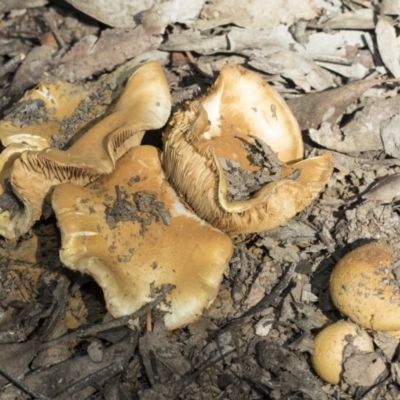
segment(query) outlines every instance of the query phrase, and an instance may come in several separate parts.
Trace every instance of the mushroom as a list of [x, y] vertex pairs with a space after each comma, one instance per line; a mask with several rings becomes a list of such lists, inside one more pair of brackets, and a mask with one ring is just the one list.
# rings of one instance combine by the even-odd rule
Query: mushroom
[[[27, 145], [27, 150], [33, 148], [39, 150], [49, 147], [52, 136], [60, 133], [60, 128], [64, 119], [71, 117], [82, 100], [89, 96], [89, 91], [83, 88], [82, 85], [75, 85], [67, 82], [59, 81], [48, 84], [40, 83], [37, 87], [27, 92], [13, 108], [13, 109], [0, 123], [0, 139], [4, 147], [17, 143]], [[20, 119], [24, 116], [25, 120]]]
[[[8, 115], [0, 123], [0, 141], [5, 148], [0, 155], [0, 234], [9, 239], [15, 238], [15, 227], [10, 221], [18, 213], [19, 205], [12, 193], [9, 183], [12, 166], [14, 162], [25, 150], [40, 150], [49, 147], [52, 135], [60, 132], [60, 128], [64, 119], [70, 118], [78, 105], [84, 98], [88, 96], [89, 92], [75, 85], [65, 82], [58, 81], [50, 84], [40, 84], [34, 89], [27, 92]], [[26, 120], [21, 121], [21, 116], [25, 116]]]
[[353, 346], [352, 353], [369, 353], [374, 351], [373, 341], [369, 335], [362, 329], [352, 322], [342, 320], [329, 325], [317, 334], [314, 340], [314, 348], [312, 356], [312, 364], [317, 374], [325, 381], [332, 384], [338, 384], [343, 370], [344, 354], [347, 346]]
[[185, 206], [165, 178], [157, 149], [150, 146], [139, 146], [130, 150], [120, 159], [114, 172], [99, 179], [85, 187], [66, 183], [54, 188], [52, 204], [61, 231], [62, 243], [60, 258], [67, 267], [91, 275], [103, 289], [108, 310], [115, 317], [130, 314], [152, 300], [161, 284], [172, 284], [174, 288], [160, 308], [167, 313], [164, 318], [167, 329], [174, 329], [185, 325], [197, 319], [216, 297], [224, 270], [232, 255], [233, 246], [229, 237], [200, 219]]
[[145, 131], [161, 128], [166, 122], [170, 113], [171, 105], [171, 99], [167, 82], [159, 64], [155, 62], [150, 62], [135, 70], [114, 107], [112, 112], [91, 128], [77, 140], [65, 151], [47, 148], [40, 151], [26, 151], [14, 162], [10, 178], [12, 189], [23, 204], [23, 209], [12, 218], [10, 216], [8, 224], [0, 226], [0, 234], [10, 239], [17, 238], [28, 230], [37, 219], [41, 216], [45, 199], [53, 187], [63, 182], [70, 182], [81, 185], [85, 185], [93, 181], [103, 174], [108, 174], [114, 170], [116, 161], [129, 149], [140, 144]]
[[400, 331], [400, 286], [393, 273], [392, 266], [395, 260], [391, 247], [383, 241], [377, 241], [362, 246], [348, 253], [337, 263], [331, 275], [330, 282], [330, 294], [333, 302], [340, 312], [347, 316], [353, 321], [369, 329], [384, 331]]
[[[261, 231], [274, 228], [291, 218], [311, 203], [328, 181], [333, 170], [332, 156], [328, 153], [321, 156], [301, 161], [303, 154], [303, 146], [300, 129], [293, 115], [281, 97], [257, 75], [239, 66], [228, 66], [223, 68], [217, 81], [207, 94], [199, 99], [187, 104], [184, 109], [175, 113], [164, 135], [163, 165], [168, 179], [185, 200], [199, 216], [230, 235]], [[242, 170], [249, 172], [259, 171], [260, 167], [252, 159], [251, 145], [261, 147], [263, 155], [268, 155], [280, 169], [280, 177], [263, 185], [245, 200], [229, 200], [228, 195], [229, 186], [221, 159], [228, 159], [235, 164], [239, 163]]]

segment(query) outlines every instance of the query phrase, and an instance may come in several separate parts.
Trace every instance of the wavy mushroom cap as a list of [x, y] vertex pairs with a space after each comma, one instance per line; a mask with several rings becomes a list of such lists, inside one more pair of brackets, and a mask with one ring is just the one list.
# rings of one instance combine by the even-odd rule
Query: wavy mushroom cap
[[354, 352], [359, 353], [369, 353], [374, 351], [373, 341], [369, 335], [354, 323], [341, 320], [328, 326], [318, 333], [314, 341], [314, 348], [312, 356], [312, 364], [317, 374], [325, 381], [332, 384], [338, 384], [343, 370], [344, 355], [345, 347], [352, 344]]
[[101, 175], [114, 171], [116, 161], [129, 149], [140, 144], [146, 130], [159, 129], [166, 123], [170, 113], [171, 105], [171, 98], [167, 81], [159, 64], [155, 62], [150, 62], [135, 70], [128, 82], [110, 114], [106, 116], [81, 136], [70, 148], [65, 151], [47, 148], [40, 151], [26, 151], [14, 162], [11, 175], [11, 182], [13, 190], [23, 204], [23, 210], [8, 221], [8, 227], [0, 226], [0, 234], [11, 239], [19, 236], [26, 232], [41, 215], [45, 198], [54, 186], [64, 182], [69, 182], [80, 185], [84, 185], [96, 179]]
[[174, 329], [185, 325], [200, 317], [203, 309], [208, 307], [217, 295], [223, 272], [232, 255], [233, 247], [229, 237], [200, 219], [185, 206], [165, 179], [157, 150], [150, 146], [140, 146], [132, 149], [118, 161], [116, 170], [85, 187], [64, 183], [55, 188], [52, 202], [62, 235], [61, 259], [67, 267], [92, 275], [103, 290], [108, 310], [115, 317], [130, 314], [152, 300], [159, 287], [165, 283], [176, 286], [167, 297], [167, 302], [160, 307], [166, 312], [165, 323], [168, 329]]
[[219, 157], [230, 158], [241, 163], [243, 169], [247, 167], [246, 161], [248, 154], [243, 147], [240, 138], [253, 142], [252, 135], [267, 143], [278, 156], [280, 160], [286, 163], [297, 161], [303, 158], [303, 143], [300, 128], [294, 116], [283, 98], [267, 83], [259, 75], [239, 66], [226, 66], [221, 71], [219, 77], [207, 93], [200, 101], [208, 117], [209, 125], [202, 134], [205, 139], [212, 139], [214, 151]]
[[333, 302], [338, 310], [355, 322], [367, 328], [382, 331], [400, 331], [400, 286], [393, 273], [392, 266], [395, 260], [391, 247], [383, 242], [374, 242], [362, 246], [345, 255], [336, 265], [331, 275], [330, 282], [330, 294]]
[[[226, 67], [222, 71], [214, 86], [204, 97], [187, 104], [186, 108], [174, 114], [164, 135], [163, 163], [168, 179], [199, 216], [230, 235], [262, 231], [276, 227], [289, 219], [310, 204], [323, 188], [333, 172], [332, 154], [328, 154], [302, 161], [303, 147], [299, 128], [292, 114], [279, 95], [255, 74], [240, 67]], [[263, 186], [244, 200], [228, 200], [229, 185], [220, 160], [226, 158], [240, 164], [240, 168], [245, 171], [256, 171], [261, 168], [251, 162], [251, 155], [243, 142], [254, 144], [254, 137], [271, 147], [277, 154], [281, 161], [288, 163], [281, 170], [281, 178]], [[294, 171], [298, 173], [295, 179], [289, 175]]]

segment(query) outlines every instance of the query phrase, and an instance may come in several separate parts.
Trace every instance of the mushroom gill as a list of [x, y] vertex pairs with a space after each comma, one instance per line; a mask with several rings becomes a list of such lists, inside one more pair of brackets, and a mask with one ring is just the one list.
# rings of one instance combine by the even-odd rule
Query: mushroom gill
[[7, 222], [13, 227], [0, 226], [0, 234], [10, 239], [18, 237], [27, 231], [42, 214], [45, 199], [53, 187], [64, 182], [70, 182], [80, 185], [88, 184], [103, 174], [109, 174], [114, 170], [116, 161], [129, 149], [140, 144], [146, 130], [160, 129], [166, 122], [169, 116], [171, 107], [171, 99], [168, 85], [160, 65], [155, 62], [150, 62], [135, 70], [111, 112], [86, 132], [65, 151], [48, 148], [38, 151], [26, 151], [14, 162], [11, 173], [10, 180], [13, 191], [17, 196], [23, 205], [21, 212], [17, 213]]
[[165, 303], [160, 305], [160, 309], [166, 312], [164, 319], [167, 329], [174, 329], [185, 325], [197, 319], [216, 297], [224, 270], [232, 254], [233, 246], [229, 237], [196, 216], [180, 200], [164, 176], [158, 150], [150, 146], [139, 146], [130, 150], [119, 160], [115, 171], [84, 187], [66, 183], [55, 187], [52, 198], [52, 205], [61, 230], [62, 242], [60, 258], [67, 267], [91, 275], [103, 289], [107, 308], [114, 317], [131, 314], [153, 299], [161, 285], [170, 284], [174, 286]]
[[[185, 108], [174, 114], [164, 135], [163, 165], [168, 179], [195, 212], [214, 226], [231, 235], [261, 231], [273, 228], [288, 220], [311, 203], [328, 181], [333, 170], [333, 163], [331, 153], [301, 161], [303, 154], [303, 145], [299, 127], [289, 108], [278, 94], [256, 74], [236, 65], [223, 68], [216, 82], [206, 95], [197, 100], [187, 103]], [[279, 176], [250, 193], [246, 199], [233, 200], [228, 197], [229, 185], [223, 166], [225, 160], [240, 165], [240, 169], [249, 173], [256, 172], [261, 169], [252, 159], [252, 146], [259, 146], [263, 157], [274, 159], [275, 166], [279, 166]]]

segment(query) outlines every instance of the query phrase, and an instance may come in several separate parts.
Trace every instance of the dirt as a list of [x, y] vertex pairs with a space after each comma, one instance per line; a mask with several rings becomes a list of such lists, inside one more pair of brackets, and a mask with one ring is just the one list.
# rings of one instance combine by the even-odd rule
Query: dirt
[[[164, 203], [157, 200], [156, 194], [143, 191], [136, 192], [134, 198], [130, 200], [130, 194], [125, 194], [123, 189], [116, 185], [116, 199], [112, 206], [106, 208], [106, 221], [110, 228], [114, 229], [120, 221], [131, 221], [140, 223], [141, 227], [139, 234], [142, 235], [146, 234], [147, 227], [154, 222], [169, 225], [171, 216], [169, 211], [165, 207]], [[131, 182], [137, 182], [139, 178], [137, 175], [131, 178]]]
[[[106, 113], [112, 103], [108, 94], [117, 87], [114, 78], [102, 78], [118, 66], [118, 62], [151, 59], [150, 52], [162, 63], [171, 89], [174, 111], [184, 102], [204, 93], [224, 64], [241, 64], [254, 68], [287, 97], [302, 126], [307, 158], [331, 150], [335, 159], [334, 174], [321, 194], [309, 207], [288, 222], [271, 231], [234, 238], [235, 250], [224, 276], [218, 297], [200, 319], [184, 328], [169, 332], [162, 325], [161, 315], [152, 311], [153, 331], [146, 330], [146, 316], [153, 306], [139, 312], [139, 327], [132, 331], [129, 319], [114, 320], [106, 310], [102, 292], [93, 279], [65, 268], [59, 259], [60, 235], [54, 216], [41, 220], [17, 242], [0, 239], [0, 399], [214, 399], [328, 399], [375, 399], [394, 400], [400, 398], [400, 363], [399, 340], [385, 332], [371, 332], [376, 350], [366, 355], [349, 354], [344, 365], [343, 377], [339, 385], [329, 385], [318, 377], [310, 363], [314, 337], [326, 324], [343, 318], [332, 303], [329, 293], [329, 279], [336, 262], [354, 248], [374, 240], [385, 240], [400, 255], [399, 161], [377, 135], [380, 126], [375, 117], [374, 132], [364, 131], [361, 139], [356, 133], [365, 119], [400, 93], [397, 84], [371, 83], [367, 80], [347, 86], [355, 77], [338, 67], [352, 67], [354, 60], [361, 61], [372, 77], [393, 78], [377, 57], [373, 28], [359, 28], [369, 45], [351, 44], [351, 39], [330, 65], [333, 76], [324, 75], [319, 65], [309, 69], [306, 58], [297, 58], [288, 65], [283, 50], [263, 54], [253, 43], [264, 38], [248, 20], [237, 27], [233, 17], [200, 32], [184, 26], [187, 21], [169, 24], [162, 37], [146, 34], [137, 28], [110, 28], [75, 9], [66, 2], [57, 0], [0, 13], [0, 115], [22, 128], [28, 123], [46, 120], [42, 102], [14, 103], [22, 94], [42, 80], [50, 81], [61, 77], [79, 81], [91, 89], [91, 95], [81, 102], [73, 116], [63, 121], [61, 132], [53, 134], [51, 147], [67, 149], [82, 132]], [[259, 170], [255, 172], [244, 171], [232, 160], [220, 160], [229, 182], [231, 200], [247, 199], [266, 183], [280, 178], [281, 163], [264, 143], [244, 144]], [[143, 234], [149, 223], [169, 224], [169, 213], [153, 193], [141, 192], [134, 198], [124, 196], [124, 187], [117, 187], [115, 196], [107, 199], [107, 222], [112, 229], [122, 220], [141, 221]], [[323, 24], [333, 10], [339, 14], [353, 10], [377, 8], [380, 1], [325, 1], [326, 11], [307, 24], [301, 19], [291, 25], [294, 39], [305, 48], [312, 34], [337, 36], [348, 29], [326, 27], [315, 29], [317, 23]], [[19, 211], [19, 206], [8, 185], [0, 200], [0, 210]], [[398, 264], [394, 264], [391, 285], [399, 286]], [[313, 92], [305, 102], [301, 100], [305, 92]], [[132, 45], [131, 29], [139, 49]], [[336, 85], [337, 91], [321, 92]], [[224, 15], [211, 9], [211, 16]], [[347, 143], [353, 144], [351, 151], [346, 152]], [[244, 31], [249, 34], [243, 45]], [[288, 179], [298, 179], [296, 172]]]
[[243, 169], [239, 163], [233, 160], [225, 159], [220, 157], [219, 161], [224, 172], [228, 184], [227, 199], [230, 201], [236, 201], [249, 199], [266, 184], [280, 179], [281, 175], [281, 170], [283, 163], [279, 160], [277, 156], [267, 144], [256, 138], [255, 144], [245, 142], [241, 145], [246, 149], [251, 166], [259, 167], [254, 171], [248, 171]]

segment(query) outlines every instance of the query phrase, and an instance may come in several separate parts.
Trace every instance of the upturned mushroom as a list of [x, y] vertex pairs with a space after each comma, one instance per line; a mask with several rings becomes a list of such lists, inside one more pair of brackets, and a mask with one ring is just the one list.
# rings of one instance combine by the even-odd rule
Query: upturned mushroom
[[340, 380], [343, 369], [344, 355], [347, 346], [352, 346], [353, 354], [369, 353], [374, 351], [373, 341], [369, 335], [361, 328], [351, 322], [341, 320], [328, 326], [318, 333], [314, 341], [314, 348], [312, 356], [312, 364], [317, 374], [325, 381], [332, 384], [338, 384]]
[[52, 204], [61, 232], [62, 240], [61, 259], [67, 267], [91, 275], [102, 288], [108, 309], [114, 317], [130, 314], [152, 300], [162, 284], [172, 284], [174, 288], [160, 308], [166, 312], [164, 319], [167, 329], [174, 329], [185, 325], [197, 319], [216, 297], [224, 270], [232, 254], [233, 246], [229, 237], [199, 218], [185, 206], [165, 179], [157, 149], [150, 146], [140, 146], [132, 149], [119, 160], [115, 171], [84, 187], [71, 184], [58, 185], [53, 191]]
[[[288, 220], [311, 203], [323, 188], [329, 179], [333, 170], [332, 156], [328, 153], [318, 157], [303, 160], [303, 146], [300, 129], [289, 108], [275, 90], [262, 80], [258, 75], [238, 66], [229, 66], [223, 68], [216, 82], [206, 95], [197, 100], [188, 103], [184, 109], [175, 113], [164, 135], [163, 165], [168, 179], [185, 200], [199, 216], [230, 235], [261, 231], [273, 228]], [[260, 172], [260, 163], [272, 164], [275, 176], [269, 180], [268, 172], [263, 172], [259, 187], [255, 190], [250, 189], [244, 199], [230, 199], [228, 195], [230, 186], [224, 170], [227, 160], [247, 173]], [[259, 153], [254, 152], [254, 147], [260, 147]]]
[[161, 128], [166, 122], [169, 116], [171, 107], [171, 99], [167, 82], [159, 64], [155, 62], [150, 62], [137, 69], [132, 75], [110, 114], [104, 118], [86, 132], [65, 151], [48, 148], [38, 151], [26, 151], [14, 161], [11, 172], [10, 180], [13, 191], [21, 202], [23, 206], [20, 212], [9, 214], [8, 222], [0, 226], [0, 234], [10, 239], [17, 238], [28, 230], [41, 215], [45, 199], [50, 193], [53, 187], [63, 182], [70, 182], [81, 185], [89, 184], [103, 174], [108, 174], [114, 170], [116, 161], [129, 149], [140, 144], [145, 131]]
[[353, 321], [366, 328], [382, 331], [400, 331], [400, 285], [393, 273], [393, 265], [395, 258], [391, 247], [383, 241], [377, 241], [359, 247], [345, 255], [336, 265], [331, 275], [330, 282], [330, 293], [333, 303], [341, 313], [347, 316]]

